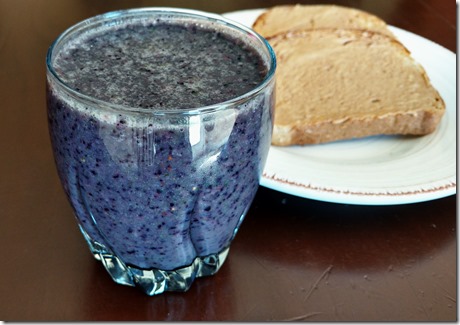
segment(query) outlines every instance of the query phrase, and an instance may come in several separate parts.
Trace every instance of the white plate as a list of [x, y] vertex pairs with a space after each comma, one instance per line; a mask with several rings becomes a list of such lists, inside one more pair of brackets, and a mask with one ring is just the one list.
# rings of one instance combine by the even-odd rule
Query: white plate
[[[337, 142], [318, 145], [283, 147], [271, 146], [261, 182], [262, 186], [301, 197], [331, 202], [370, 205], [385, 205], [421, 202], [445, 197], [456, 193], [456, 54], [425, 38], [398, 28], [389, 26], [397, 38], [411, 51], [412, 55], [425, 69], [433, 85], [440, 93], [446, 104], [446, 112], [437, 130], [432, 134], [423, 137], [377, 136], [354, 140]], [[233, 12], [223, 15], [249, 27], [264, 9]]]

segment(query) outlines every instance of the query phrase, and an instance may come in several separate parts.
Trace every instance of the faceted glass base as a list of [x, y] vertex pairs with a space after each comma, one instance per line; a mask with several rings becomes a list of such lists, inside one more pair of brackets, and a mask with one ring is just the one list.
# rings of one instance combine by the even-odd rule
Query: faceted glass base
[[147, 294], [151, 296], [160, 294], [166, 291], [187, 291], [192, 284], [195, 278], [212, 275], [218, 271], [224, 262], [228, 254], [229, 248], [225, 249], [219, 253], [195, 258], [191, 265], [173, 270], [145, 269], [140, 269], [133, 266], [127, 265], [111, 252], [103, 245], [91, 239], [84, 229], [79, 227], [84, 236], [94, 257], [102, 263], [114, 281], [120, 284], [137, 287]]

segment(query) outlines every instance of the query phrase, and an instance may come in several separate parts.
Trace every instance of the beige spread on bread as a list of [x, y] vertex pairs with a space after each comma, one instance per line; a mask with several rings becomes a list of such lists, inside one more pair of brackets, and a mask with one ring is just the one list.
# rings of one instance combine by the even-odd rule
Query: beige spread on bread
[[387, 24], [381, 19], [374, 15], [358, 9], [334, 5], [298, 5], [283, 5], [273, 7], [261, 14], [256, 20], [253, 25], [253, 29], [266, 38], [274, 36], [278, 34], [299, 30], [329, 28], [362, 29], [377, 32], [393, 37], [392, 32], [387, 28]]
[[[432, 86], [424, 70], [410, 55], [409, 51], [400, 43], [386, 27], [385, 23], [376, 17], [354, 9], [335, 6], [296, 6], [275, 7], [261, 15], [254, 25], [255, 30], [268, 38], [276, 53], [278, 62], [274, 131], [271, 144], [283, 146], [320, 143], [381, 134], [402, 134], [421, 135], [434, 132], [445, 110], [445, 104], [437, 91]], [[306, 27], [302, 27], [301, 21], [306, 21]], [[286, 30], [284, 26], [288, 26], [292, 30]], [[327, 16], [334, 13], [333, 17]], [[285, 13], [291, 11], [290, 15]]]

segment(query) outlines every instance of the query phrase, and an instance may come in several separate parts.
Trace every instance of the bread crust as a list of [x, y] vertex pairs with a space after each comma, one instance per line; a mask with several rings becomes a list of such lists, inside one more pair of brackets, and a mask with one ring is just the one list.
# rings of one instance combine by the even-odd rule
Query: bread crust
[[355, 118], [349, 118], [339, 122], [331, 121], [324, 121], [309, 125], [300, 123], [289, 125], [274, 125], [274, 134], [276, 134], [272, 141], [272, 145], [281, 146], [316, 144], [330, 142], [347, 139], [360, 138], [377, 135], [424, 135], [433, 132], [436, 128], [440, 121], [442, 114], [437, 114], [431, 111], [421, 111], [413, 113], [396, 113], [383, 116], [366, 117], [361, 119]]

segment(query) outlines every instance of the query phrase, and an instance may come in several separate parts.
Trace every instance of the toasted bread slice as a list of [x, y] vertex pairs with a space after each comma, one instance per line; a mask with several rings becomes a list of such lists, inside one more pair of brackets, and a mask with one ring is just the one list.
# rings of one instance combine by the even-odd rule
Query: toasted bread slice
[[257, 18], [252, 27], [257, 32], [267, 38], [290, 31], [311, 29], [332, 28], [355, 29], [363, 29], [384, 34], [391, 37], [394, 37], [391, 31], [387, 28], [387, 24], [380, 18], [364, 11], [352, 8], [335, 5], [286, 5], [271, 7]]
[[430, 133], [435, 130], [445, 110], [445, 104], [437, 91], [432, 86], [424, 70], [410, 55], [407, 49], [396, 40], [381, 34], [367, 31], [335, 29], [318, 29], [281, 34], [269, 40], [276, 53], [278, 61], [274, 128], [272, 144], [282, 146], [320, 143], [380, 134], [404, 134], [421, 135]]

